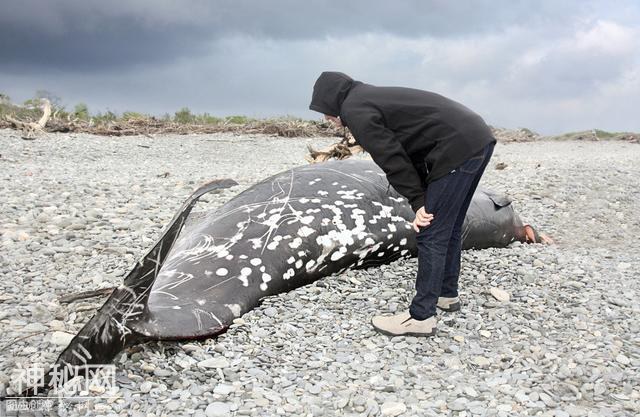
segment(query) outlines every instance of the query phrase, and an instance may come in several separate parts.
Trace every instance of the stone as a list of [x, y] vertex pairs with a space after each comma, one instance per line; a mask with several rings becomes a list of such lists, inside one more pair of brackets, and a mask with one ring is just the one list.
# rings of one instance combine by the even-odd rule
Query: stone
[[209, 369], [225, 368], [229, 366], [229, 362], [226, 358], [221, 356], [211, 358], [201, 361], [196, 365], [201, 368], [211, 368]]
[[205, 412], [206, 417], [224, 417], [231, 416], [231, 409], [229, 404], [221, 402], [212, 402], [206, 407]]
[[400, 402], [394, 402], [390, 401], [382, 404], [380, 408], [381, 415], [386, 416], [398, 416], [406, 412], [407, 408], [405, 404]]
[[630, 363], [630, 361], [628, 357], [621, 353], [620, 353], [615, 358], [617, 362], [623, 365], [629, 365]]
[[503, 302], [508, 302], [510, 299], [510, 294], [505, 291], [501, 289], [496, 287], [492, 287], [490, 290], [491, 295], [497, 300]]
[[55, 345], [62, 346], [67, 346], [71, 341], [74, 337], [74, 336], [75, 335], [64, 332], [58, 331], [54, 331], [51, 335], [50, 342]]

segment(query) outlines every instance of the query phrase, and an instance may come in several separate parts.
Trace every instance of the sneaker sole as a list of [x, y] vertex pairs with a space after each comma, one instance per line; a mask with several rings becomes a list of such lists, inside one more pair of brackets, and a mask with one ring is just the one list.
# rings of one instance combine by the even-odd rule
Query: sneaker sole
[[372, 327], [378, 332], [384, 335], [392, 337], [403, 336], [425, 337], [430, 337], [435, 335], [436, 331], [435, 327], [431, 332], [427, 333], [407, 332], [408, 333], [397, 334], [381, 329], [377, 327], [371, 322]]
[[451, 304], [447, 307], [443, 307], [437, 306], [440, 310], [447, 312], [456, 312], [460, 310], [461, 309], [461, 305], [460, 302], [456, 302]]

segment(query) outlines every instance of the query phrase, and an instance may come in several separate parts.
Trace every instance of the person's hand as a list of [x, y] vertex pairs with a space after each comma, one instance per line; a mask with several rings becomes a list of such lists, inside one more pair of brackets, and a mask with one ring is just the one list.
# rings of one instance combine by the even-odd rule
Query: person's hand
[[433, 214], [427, 213], [424, 206], [416, 212], [416, 216], [412, 223], [413, 228], [416, 232], [420, 231], [419, 227], [424, 227], [429, 226], [433, 218]]

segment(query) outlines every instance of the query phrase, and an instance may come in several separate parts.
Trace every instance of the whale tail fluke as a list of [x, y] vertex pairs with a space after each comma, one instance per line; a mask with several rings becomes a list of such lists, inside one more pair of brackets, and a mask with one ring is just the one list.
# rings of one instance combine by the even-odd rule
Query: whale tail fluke
[[[144, 311], [149, 292], [170, 250], [181, 231], [191, 211], [201, 196], [216, 189], [228, 188], [238, 184], [230, 179], [214, 180], [198, 188], [184, 203], [150, 251], [137, 262], [120, 287], [116, 288], [107, 300], [92, 318], [83, 327], [59, 356], [54, 366], [45, 373], [43, 381], [38, 381], [39, 392], [44, 392], [56, 386], [52, 383], [58, 381], [62, 372], [77, 372], [87, 365], [107, 364], [128, 345], [145, 339], [145, 335], [138, 332], [133, 324]], [[28, 387], [21, 395], [32, 396], [34, 392], [34, 387]]]

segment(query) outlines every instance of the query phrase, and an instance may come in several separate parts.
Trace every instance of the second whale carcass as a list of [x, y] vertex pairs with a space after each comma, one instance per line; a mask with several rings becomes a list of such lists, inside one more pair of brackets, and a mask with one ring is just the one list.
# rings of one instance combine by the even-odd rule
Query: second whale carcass
[[[410, 225], [415, 215], [406, 200], [390, 187], [383, 172], [372, 161], [351, 159], [296, 167], [268, 178], [242, 192], [217, 209], [197, 212], [192, 210], [200, 197], [210, 191], [235, 185], [231, 180], [215, 181], [200, 188], [187, 200], [154, 246], [137, 264], [114, 292], [59, 356], [58, 365], [108, 362], [127, 345], [147, 340], [178, 340], [210, 337], [223, 332], [235, 319], [256, 306], [263, 297], [287, 291], [351, 267], [360, 268], [388, 263], [398, 258], [417, 255], [415, 232]], [[477, 190], [467, 215], [463, 232], [465, 248], [503, 247], [514, 241], [536, 241], [538, 236], [529, 225], [524, 225], [506, 198], [484, 190]]]

